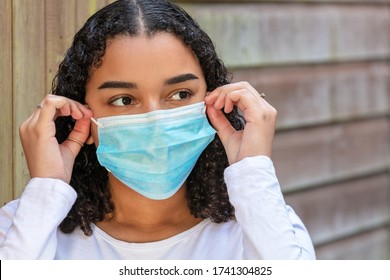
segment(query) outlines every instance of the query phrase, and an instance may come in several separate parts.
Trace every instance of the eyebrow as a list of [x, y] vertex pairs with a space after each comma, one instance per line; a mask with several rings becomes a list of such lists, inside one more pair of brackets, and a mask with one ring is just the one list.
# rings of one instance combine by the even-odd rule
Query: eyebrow
[[[131, 82], [117, 81], [106, 81], [99, 86], [98, 89], [117, 88], [134, 89], [138, 88], [136, 84]], [[190, 80], [195, 80], [199, 79], [197, 76], [191, 73], [185, 73], [187, 74], [183, 74], [167, 79], [164, 83], [164, 85], [172, 85]]]
[[105, 82], [98, 87], [98, 89], [115, 88], [121, 88], [132, 89], [137, 88], [136, 84], [134, 83], [119, 81], [108, 81], [106, 82]]
[[183, 74], [167, 79], [164, 84], [167, 85], [171, 85], [183, 82], [190, 80], [194, 80], [199, 79], [197, 76], [191, 73], [185, 73], [187, 74]]

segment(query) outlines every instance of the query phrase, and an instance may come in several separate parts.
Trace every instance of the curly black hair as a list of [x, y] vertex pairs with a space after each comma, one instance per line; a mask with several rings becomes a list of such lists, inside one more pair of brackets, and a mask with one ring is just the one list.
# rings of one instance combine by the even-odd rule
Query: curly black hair
[[[180, 38], [193, 52], [197, 57], [205, 77], [208, 92], [229, 83], [231, 76], [222, 62], [218, 57], [213, 43], [209, 37], [191, 17], [179, 6], [164, 0], [119, 0], [103, 8], [88, 19], [85, 24], [76, 34], [73, 42], [66, 54], [53, 81], [52, 94], [64, 96], [85, 104], [86, 85], [93, 67], [99, 67], [105, 51], [107, 41], [119, 36], [137, 36], [141, 35], [152, 36], [160, 32], [167, 32]], [[75, 203], [67, 216], [60, 225], [60, 229], [65, 233], [72, 233], [77, 226], [88, 236], [92, 235], [91, 223], [95, 223], [115, 214], [115, 209], [108, 186], [108, 175], [106, 169], [100, 165], [97, 159], [95, 145], [85, 145], [76, 158], [70, 183], [78, 195]], [[187, 180], [187, 197], [191, 214], [199, 218], [208, 218], [217, 223], [226, 222], [234, 218], [234, 208], [230, 203], [223, 177], [224, 170], [228, 165], [228, 160], [220, 139], [216, 136], [200, 157]], [[56, 137], [59, 143], [63, 142], [74, 127], [74, 120], [70, 117], [63, 117], [56, 120]], [[239, 112], [235, 109], [226, 116], [236, 129], [242, 129], [244, 124]]]

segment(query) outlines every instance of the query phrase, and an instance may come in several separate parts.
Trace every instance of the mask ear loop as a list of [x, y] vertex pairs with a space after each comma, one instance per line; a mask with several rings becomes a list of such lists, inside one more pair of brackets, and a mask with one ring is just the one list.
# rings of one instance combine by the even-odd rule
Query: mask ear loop
[[[206, 106], [207, 108], [205, 101], [203, 101], [204, 103], [204, 107], [203, 107], [201, 112], [204, 114], [206, 114], [206, 109], [207, 111]], [[211, 93], [209, 91], [206, 91], [205, 97], [206, 97]]]
[[201, 112], [202, 114], [206, 114], [206, 105], [205, 105], [201, 108]]
[[102, 127], [102, 124], [98, 122], [95, 118], [92, 117], [90, 118], [91, 120], [96, 126], [101, 127]]
[[[102, 123], [101, 125], [95, 118], [92, 117], [90, 118], [91, 120], [96, 126], [101, 127], [102, 127]], [[88, 104], [84, 104], [84, 106], [88, 108], [89, 110], [90, 108]]]

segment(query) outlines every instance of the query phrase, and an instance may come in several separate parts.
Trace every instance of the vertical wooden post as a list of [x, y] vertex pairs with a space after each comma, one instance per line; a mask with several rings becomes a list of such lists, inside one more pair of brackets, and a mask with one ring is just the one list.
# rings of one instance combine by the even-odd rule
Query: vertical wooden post
[[0, 153], [1, 157], [0, 164], [0, 206], [13, 198], [13, 180], [12, 176], [13, 164], [12, 154], [13, 148], [13, 140], [12, 133], [13, 129], [12, 106], [12, 82], [13, 78], [12, 71], [12, 6], [10, 1], [2, 1], [2, 7], [0, 10], [0, 25], [2, 30], [0, 33], [0, 47], [2, 54], [0, 57], [0, 91], [1, 95], [0, 110]]
[[19, 0], [12, 0], [13, 31], [13, 128], [14, 149], [13, 151], [14, 163], [13, 170], [14, 196], [18, 197], [24, 188], [29, 178], [29, 174], [21, 145], [19, 139], [18, 129], [22, 122], [30, 116], [36, 108], [36, 106], [44, 97], [47, 93], [45, 87], [45, 28], [44, 24], [45, 16], [45, 4], [44, 0], [27, 1]]
[[59, 64], [62, 61], [66, 51], [70, 46], [74, 35], [76, 31], [76, 0], [60, 1], [55, 1], [51, 0], [46, 2], [45, 17], [45, 31], [46, 37], [45, 41], [46, 47], [46, 92], [50, 92], [52, 84], [52, 81], [57, 72]]

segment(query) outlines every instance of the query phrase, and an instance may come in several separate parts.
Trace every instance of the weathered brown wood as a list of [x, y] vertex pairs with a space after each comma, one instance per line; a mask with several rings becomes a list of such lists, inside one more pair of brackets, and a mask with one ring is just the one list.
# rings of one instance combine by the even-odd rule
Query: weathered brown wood
[[98, 10], [106, 5], [111, 2], [114, 2], [111, 0], [86, 0], [84, 1], [76, 1], [76, 29], [78, 30], [84, 24], [86, 20]]
[[283, 190], [289, 192], [307, 188], [320, 184], [329, 183], [333, 181], [375, 172], [388, 168], [390, 159], [389, 146], [390, 124], [388, 118], [376, 118], [350, 123], [345, 123], [316, 127], [310, 129], [296, 130], [281, 133], [277, 133], [274, 144], [273, 158]]
[[387, 260], [390, 258], [390, 253], [386, 244], [390, 243], [389, 227], [383, 227], [372, 231], [365, 232], [361, 234], [355, 235], [349, 237], [330, 244], [325, 244], [316, 248], [317, 258], [319, 259], [342, 260], [376, 260], [380, 259]]
[[212, 4], [196, 3], [183, 5], [197, 20], [211, 36], [220, 52], [221, 56], [230, 67], [249, 67], [291, 64], [335, 62], [374, 59], [388, 59], [390, 55], [390, 32], [374, 32], [378, 30], [386, 30], [390, 24], [390, 13], [388, 8], [381, 5], [298, 5], [286, 2], [282, 5], [253, 3], [246, 3], [238, 5], [232, 3], [220, 4], [216, 3]]
[[305, 192], [292, 194], [286, 196], [286, 202], [292, 206], [306, 224], [309, 231], [314, 242], [317, 246], [337, 242], [341, 239], [358, 234], [364, 231], [386, 226], [390, 217], [390, 206], [388, 202], [390, 198], [390, 182], [388, 174], [384, 173], [379, 173], [369, 177], [356, 178], [356, 179], [324, 186], [320, 188], [313, 189]]
[[362, 4], [366, 3], [371, 5], [380, 4], [385, 4], [390, 3], [390, 0], [288, 0], [233, 0], [179, 0], [177, 1], [173, 1], [171, 2], [176, 2], [180, 4], [191, 3], [200, 3], [204, 2], [211, 3], [225, 3], [227, 2], [244, 4], [245, 3], [249, 3], [258, 2], [259, 4], [264, 3], [275, 2], [275, 3], [279, 2], [286, 3], [286, 2], [302, 4], [302, 3], [321, 4], [346, 4], [344, 3], [353, 4]]
[[0, 24], [1, 28], [0, 37], [0, 47], [2, 54], [0, 57], [0, 91], [1, 95], [0, 110], [0, 152], [1, 156], [0, 165], [0, 206], [13, 198], [13, 157], [13, 139], [12, 135], [13, 127], [13, 123], [12, 110], [13, 106], [12, 101], [12, 82], [13, 78], [12, 71], [12, 6], [10, 1], [2, 1], [2, 6], [0, 10]]
[[29, 174], [24, 157], [22, 148], [19, 141], [18, 128], [23, 121], [34, 112], [36, 106], [43, 98], [47, 93], [45, 87], [46, 78], [45, 77], [45, 19], [44, 14], [45, 8], [45, 4], [44, 0], [29, 1], [17, 0], [12, 1], [13, 9], [12, 18], [13, 16], [13, 113], [14, 165], [14, 195], [19, 196], [29, 178]]
[[[390, 0], [370, 0], [212, 1], [183, 1], [174, 2], [183, 3], [188, 12], [196, 17], [215, 42], [224, 60], [234, 73], [234, 80], [248, 80], [258, 91], [267, 93], [266, 99], [278, 110], [277, 132], [275, 138], [273, 159], [287, 202], [293, 206], [305, 223], [316, 245], [317, 255], [320, 259], [389, 259], [389, 225], [390, 159]], [[36, 105], [48, 93], [58, 66], [75, 33], [91, 14], [113, 0], [37, 0], [33, 1], [13, 0], [2, 0], [0, 12], [1, 31], [0, 36], [0, 89], [2, 100], [0, 104], [0, 156], [0, 204], [19, 196], [29, 178], [18, 136], [18, 127], [35, 109]]]
[[338, 64], [312, 65], [288, 67], [264, 68], [249, 68], [237, 69], [233, 71], [233, 81], [247, 80], [260, 92], [265, 92], [268, 100], [278, 111], [277, 125], [278, 129], [299, 129], [306, 126], [315, 126], [337, 121], [348, 121], [374, 117], [388, 114], [390, 110], [390, 63], [380, 61], [376, 62]]
[[76, 31], [76, 17], [75, 13], [76, 7], [76, 0], [60, 1], [53, 1], [47, 0], [45, 3], [45, 25], [46, 65], [46, 92], [51, 91], [52, 81], [58, 69], [59, 64], [62, 60], [66, 51], [70, 46], [74, 35]]

